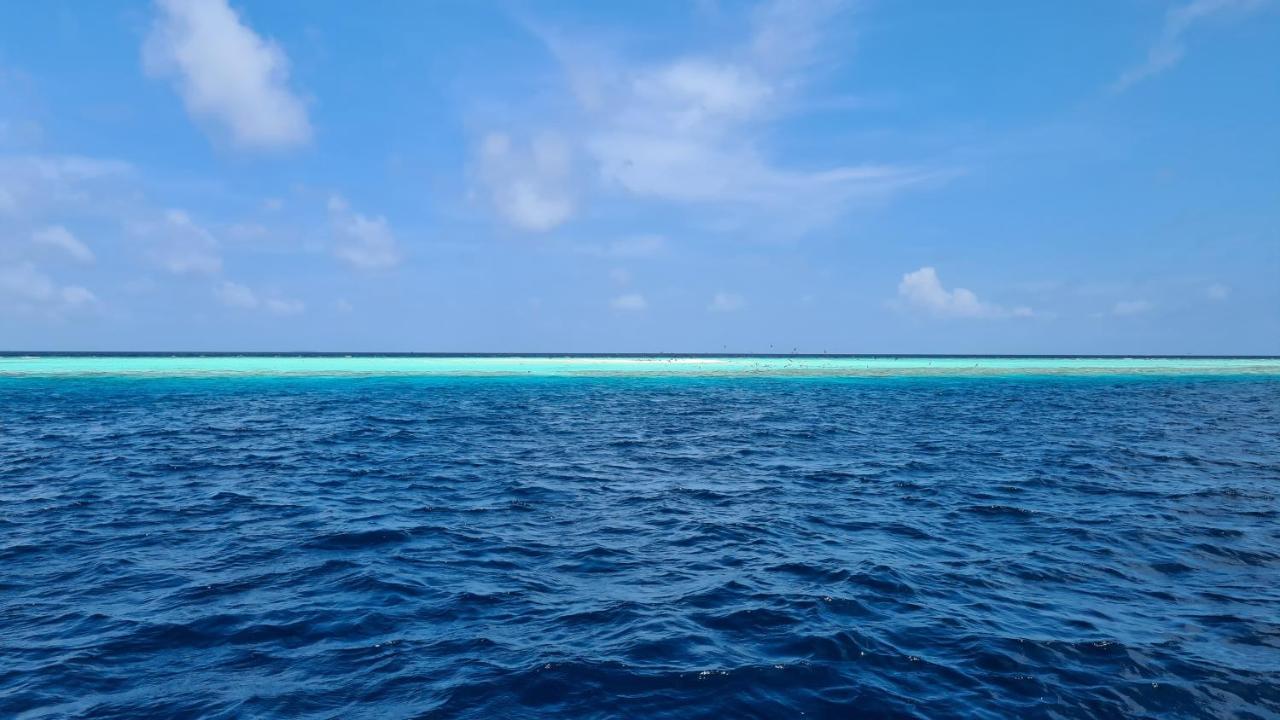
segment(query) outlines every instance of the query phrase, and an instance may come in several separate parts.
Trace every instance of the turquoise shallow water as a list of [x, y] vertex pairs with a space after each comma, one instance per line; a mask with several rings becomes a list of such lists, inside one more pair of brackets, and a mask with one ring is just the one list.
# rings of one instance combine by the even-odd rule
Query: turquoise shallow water
[[841, 377], [930, 376], [1142, 375], [1280, 375], [1280, 358], [1090, 357], [959, 357], [825, 356], [533, 356], [462, 355], [452, 356], [394, 355], [12, 355], [0, 357], [0, 376], [129, 376], [133, 377], [252, 376], [675, 376]]

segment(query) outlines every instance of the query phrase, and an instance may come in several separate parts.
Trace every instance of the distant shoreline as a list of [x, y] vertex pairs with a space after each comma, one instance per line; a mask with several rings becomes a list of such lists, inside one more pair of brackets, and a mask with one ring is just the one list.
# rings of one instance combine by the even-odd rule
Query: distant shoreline
[[474, 355], [280, 354], [19, 354], [7, 353], [0, 357], [0, 377], [121, 377], [144, 378], [185, 377], [683, 377], [845, 378], [1071, 376], [1225, 376], [1280, 377], [1280, 358], [976, 356], [726, 355]]
[[86, 350], [64, 351], [33, 350], [0, 350], [0, 358], [23, 357], [199, 357], [220, 358], [247, 357], [288, 358], [600, 358], [659, 358], [663, 359], [768, 358], [895, 359], [1055, 359], [1066, 360], [1089, 359], [1117, 360], [1122, 359], [1148, 360], [1280, 360], [1280, 355], [1226, 354], [1049, 354], [921, 353], [737, 353], [661, 352], [647, 353], [609, 352], [488, 352], [274, 351], [203, 351], [175, 350], [108, 351]]

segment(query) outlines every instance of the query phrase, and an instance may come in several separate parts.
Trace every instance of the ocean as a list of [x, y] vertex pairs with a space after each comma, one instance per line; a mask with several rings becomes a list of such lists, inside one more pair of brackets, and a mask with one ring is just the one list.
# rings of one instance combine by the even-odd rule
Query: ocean
[[1179, 358], [554, 357], [10, 355], [0, 357], [0, 718], [909, 718], [1280, 717], [1280, 360]]

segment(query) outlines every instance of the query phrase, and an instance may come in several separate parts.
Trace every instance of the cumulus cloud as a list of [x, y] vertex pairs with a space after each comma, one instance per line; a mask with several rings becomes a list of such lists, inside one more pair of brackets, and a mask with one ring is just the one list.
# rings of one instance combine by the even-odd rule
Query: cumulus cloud
[[356, 268], [366, 270], [386, 269], [399, 264], [403, 258], [394, 234], [385, 218], [380, 216], [372, 217], [352, 211], [345, 199], [335, 195], [328, 202], [331, 224], [337, 240], [334, 252], [339, 259]]
[[215, 295], [226, 306], [239, 309], [250, 310], [260, 309], [278, 315], [295, 315], [301, 313], [305, 310], [305, 304], [299, 300], [283, 298], [276, 296], [260, 297], [258, 293], [244, 285], [230, 281], [224, 281], [215, 288]]
[[78, 262], [85, 263], [92, 263], [95, 258], [91, 249], [64, 227], [59, 225], [54, 225], [35, 231], [32, 236], [32, 241], [38, 246], [49, 248]]
[[1141, 81], [1171, 69], [1181, 61], [1186, 52], [1185, 35], [1196, 25], [1213, 17], [1232, 13], [1243, 14], [1258, 8], [1264, 4], [1264, 0], [1194, 0], [1185, 4], [1174, 7], [1167, 11], [1159, 36], [1150, 48], [1144, 61], [1122, 73], [1112, 86], [1113, 91], [1121, 92]]
[[745, 299], [740, 295], [734, 293], [722, 292], [717, 292], [713, 297], [708, 307], [708, 309], [714, 312], [729, 312], [738, 310], [745, 306]]
[[487, 190], [494, 207], [503, 219], [516, 228], [534, 232], [545, 232], [567, 221], [574, 214], [575, 202], [570, 187], [572, 160], [570, 147], [559, 135], [548, 133], [538, 135], [526, 144], [520, 144], [505, 133], [491, 133], [482, 140], [479, 156], [479, 175]]
[[937, 317], [967, 318], [1016, 317], [1028, 317], [1034, 314], [1030, 308], [1024, 307], [1007, 308], [980, 300], [974, 292], [964, 288], [946, 289], [941, 282], [935, 268], [927, 266], [903, 275], [898, 286], [898, 303], [908, 308], [926, 312]]
[[311, 138], [311, 127], [304, 104], [289, 87], [289, 59], [275, 43], [256, 34], [224, 0], [157, 0], [157, 15], [143, 48], [144, 67], [150, 75], [171, 79], [191, 116], [221, 124], [236, 145], [253, 148], [282, 148], [304, 144]]
[[623, 311], [642, 311], [647, 309], [648, 305], [644, 295], [637, 293], [628, 293], [614, 298], [610, 301], [610, 305], [613, 309]]

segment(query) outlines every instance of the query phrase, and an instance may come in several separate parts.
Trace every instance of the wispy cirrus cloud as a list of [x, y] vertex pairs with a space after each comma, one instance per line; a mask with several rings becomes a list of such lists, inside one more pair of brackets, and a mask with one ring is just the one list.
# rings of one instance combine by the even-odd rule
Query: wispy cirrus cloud
[[95, 259], [94, 253], [87, 245], [66, 228], [60, 225], [52, 225], [35, 231], [32, 235], [32, 241], [38, 246], [50, 249], [59, 254], [81, 263], [93, 263]]
[[[849, 4], [835, 1], [801, 3], [779, 0], [758, 5], [749, 13], [747, 34], [715, 50], [672, 55], [662, 59], [633, 60], [594, 47], [590, 41], [545, 26], [534, 29], [556, 59], [573, 99], [573, 116], [557, 124], [568, 129], [563, 136], [564, 167], [577, 158], [592, 171], [585, 174], [598, 194], [713, 210], [719, 217], [785, 218], [785, 225], [799, 229], [826, 222], [859, 202], [883, 199], [903, 189], [942, 179], [950, 173], [934, 168], [855, 159], [814, 168], [780, 162], [770, 151], [768, 139], [784, 116], [806, 105], [805, 80], [828, 41], [827, 28], [851, 13]], [[545, 175], [531, 180], [512, 179], [511, 186], [521, 188], [524, 198], [541, 200], [539, 223], [527, 223], [527, 229], [546, 230], [568, 221], [582, 204], [572, 202], [564, 193], [562, 180]]]
[[1150, 46], [1144, 61], [1124, 71], [1112, 85], [1112, 92], [1122, 92], [1144, 80], [1164, 72], [1176, 66], [1186, 54], [1186, 36], [1195, 26], [1215, 17], [1246, 14], [1263, 6], [1270, 0], [1193, 0], [1187, 3], [1172, 7], [1166, 13], [1157, 40]]

